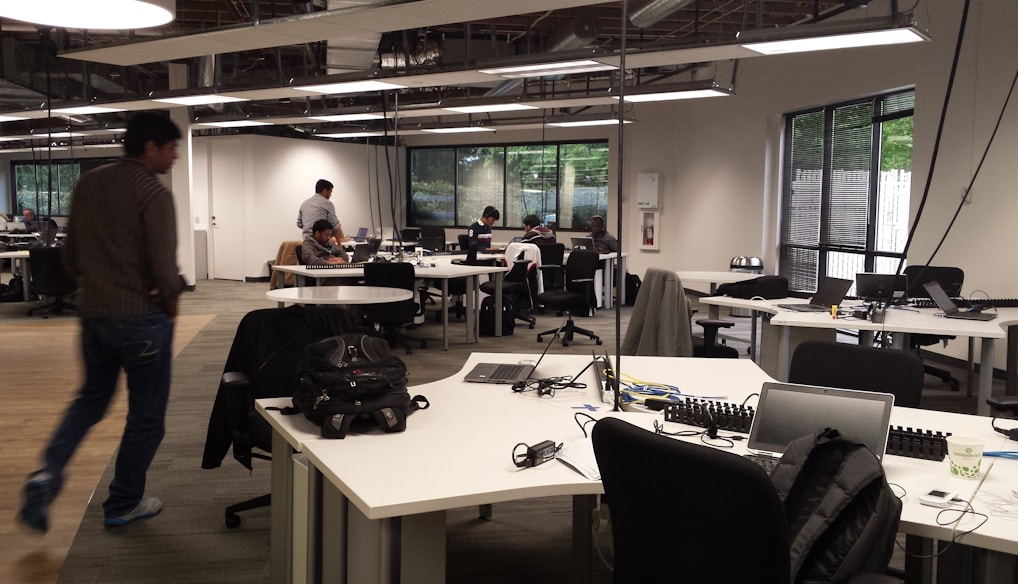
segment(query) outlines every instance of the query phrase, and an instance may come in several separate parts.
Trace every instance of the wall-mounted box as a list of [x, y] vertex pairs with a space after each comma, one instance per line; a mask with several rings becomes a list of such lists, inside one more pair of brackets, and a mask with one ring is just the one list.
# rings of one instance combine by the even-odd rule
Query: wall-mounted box
[[660, 177], [658, 173], [639, 173], [637, 176], [636, 190], [637, 194], [637, 209], [656, 209], [660, 207]]
[[641, 237], [640, 242], [639, 249], [644, 250], [660, 250], [660, 245], [659, 235], [657, 232], [659, 217], [659, 213], [655, 211], [640, 211], [638, 214]]

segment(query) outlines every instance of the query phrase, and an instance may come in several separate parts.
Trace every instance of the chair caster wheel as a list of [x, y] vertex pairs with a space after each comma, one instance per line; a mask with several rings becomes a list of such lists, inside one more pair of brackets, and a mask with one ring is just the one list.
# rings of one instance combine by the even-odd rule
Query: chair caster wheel
[[603, 344], [602, 340], [598, 338], [597, 340], [596, 338], [596, 345], [601, 345]]
[[227, 513], [225, 519], [225, 523], [227, 528], [232, 529], [238, 527], [241, 523], [241, 519], [238, 515]]
[[564, 348], [565, 347], [569, 346], [569, 342], [564, 340], [563, 340], [562, 344]]
[[530, 323], [528, 327], [530, 329], [534, 329], [535, 327], [535, 323]]
[[537, 342], [542, 342], [543, 337], [539, 335], [537, 337]]

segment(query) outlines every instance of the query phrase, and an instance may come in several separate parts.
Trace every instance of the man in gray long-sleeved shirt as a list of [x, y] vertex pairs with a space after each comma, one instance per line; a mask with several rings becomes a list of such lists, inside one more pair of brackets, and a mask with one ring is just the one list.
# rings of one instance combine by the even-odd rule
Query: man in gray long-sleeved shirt
[[[32, 475], [24, 488], [24, 501], [17, 517], [26, 525], [38, 531], [48, 530], [48, 507], [61, 489], [64, 469], [88, 430], [105, 415], [122, 368], [126, 373], [129, 396], [127, 420], [116, 459], [115, 472], [104, 507], [105, 525], [115, 527], [152, 517], [163, 509], [160, 499], [145, 496], [146, 473], [162, 439], [169, 392], [173, 329], [182, 283], [176, 261], [176, 228], [173, 195], [156, 176], [170, 171], [176, 159], [180, 129], [166, 117], [145, 111], [129, 120], [124, 142], [125, 158], [84, 174], [73, 192], [67, 244], [67, 266], [79, 285], [78, 306], [81, 317], [81, 343], [86, 378], [43, 454], [43, 467]], [[109, 226], [109, 212], [117, 213], [116, 229]]]

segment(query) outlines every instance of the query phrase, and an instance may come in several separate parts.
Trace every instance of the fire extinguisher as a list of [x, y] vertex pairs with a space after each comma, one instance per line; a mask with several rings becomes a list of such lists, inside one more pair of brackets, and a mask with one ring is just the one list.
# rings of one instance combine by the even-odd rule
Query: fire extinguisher
[[649, 225], [646, 229], [646, 245], [654, 245], [654, 225]]

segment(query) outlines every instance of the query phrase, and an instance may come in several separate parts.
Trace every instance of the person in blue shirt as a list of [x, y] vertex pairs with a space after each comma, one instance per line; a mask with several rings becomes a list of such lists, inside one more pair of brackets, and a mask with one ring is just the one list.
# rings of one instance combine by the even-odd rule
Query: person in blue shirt
[[470, 226], [467, 233], [471, 245], [476, 244], [478, 251], [485, 251], [490, 249], [492, 244], [492, 234], [491, 227], [500, 217], [500, 213], [494, 206], [487, 206], [482, 213], [481, 217]]

